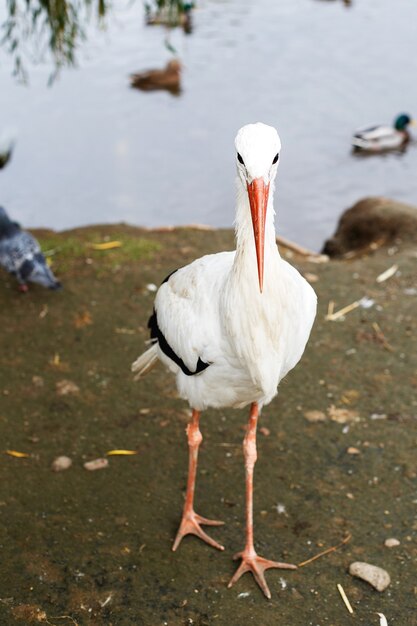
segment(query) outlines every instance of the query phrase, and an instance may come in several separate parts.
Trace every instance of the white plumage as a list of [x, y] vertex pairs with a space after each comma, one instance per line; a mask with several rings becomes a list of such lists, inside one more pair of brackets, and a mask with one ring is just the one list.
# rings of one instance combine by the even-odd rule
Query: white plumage
[[194, 409], [203, 410], [209, 407], [243, 407], [255, 401], [262, 405], [268, 403], [276, 394], [279, 381], [297, 364], [304, 350], [315, 314], [316, 299], [312, 288], [293, 267], [279, 257], [274, 241], [276, 259], [271, 248], [271, 264], [267, 260], [263, 294], [257, 293], [256, 257], [253, 242], [250, 240], [245, 260], [238, 258], [235, 252], [225, 252], [206, 256], [177, 271], [159, 290], [155, 302], [159, 328], [176, 354], [180, 356], [190, 370], [195, 371], [198, 359], [211, 365], [195, 377], [187, 375], [157, 346], [158, 357], [176, 376], [179, 393]]
[[[178, 270], [159, 288], [155, 302], [158, 326], [173, 350], [184, 362], [189, 370], [194, 372], [199, 358], [211, 366], [195, 376], [186, 375], [158, 346], [150, 348], [149, 354], [156, 355], [176, 376], [179, 393], [195, 409], [201, 410], [211, 407], [243, 407], [255, 401], [262, 405], [268, 403], [276, 394], [279, 381], [296, 365], [303, 353], [314, 320], [316, 309], [316, 297], [312, 288], [297, 270], [280, 257], [275, 238], [273, 202], [273, 189], [270, 189], [266, 217], [265, 240], [265, 272], [263, 292], [259, 292], [255, 246], [248, 195], [239, 175], [237, 182], [238, 195], [236, 222], [237, 251], [207, 255]], [[238, 151], [246, 163], [245, 152], [253, 162], [264, 149], [265, 140], [262, 133], [277, 134], [269, 127], [257, 123], [241, 130], [236, 142]], [[273, 143], [265, 162], [270, 165], [279, 145]], [[262, 165], [251, 164], [256, 173], [262, 173]], [[134, 371], [141, 371], [139, 359], [133, 366]]]
[[[312, 288], [296, 269], [281, 258], [276, 244], [273, 203], [274, 181], [277, 169], [281, 144], [276, 130], [263, 124], [252, 124], [242, 128], [236, 137], [237, 169], [236, 251], [207, 255], [176, 271], [161, 286], [156, 295], [153, 325], [157, 324], [159, 340], [132, 365], [139, 378], [159, 358], [175, 375], [179, 393], [191, 406], [196, 414], [209, 407], [262, 407], [276, 395], [279, 381], [300, 361], [316, 314], [316, 296]], [[185, 367], [174, 361], [165, 341]], [[184, 510], [183, 522], [192, 509], [189, 501]], [[195, 375], [199, 363], [206, 368]], [[260, 583], [267, 597], [270, 591]], [[188, 528], [181, 536], [188, 532], [201, 533]]]

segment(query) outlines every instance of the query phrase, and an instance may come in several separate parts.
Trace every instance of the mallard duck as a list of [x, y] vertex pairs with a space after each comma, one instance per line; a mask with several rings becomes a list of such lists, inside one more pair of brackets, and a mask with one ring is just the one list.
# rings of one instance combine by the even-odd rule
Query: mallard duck
[[159, 90], [164, 89], [169, 91], [174, 94], [179, 94], [181, 88], [180, 84], [181, 74], [181, 62], [175, 58], [169, 61], [164, 69], [156, 69], [130, 75], [131, 86], [138, 89], [145, 91]]
[[395, 120], [393, 127], [379, 125], [358, 130], [354, 135], [352, 139], [352, 145], [354, 149], [369, 152], [380, 152], [398, 149], [404, 146], [410, 140], [410, 135], [407, 129], [408, 125], [416, 125], [416, 122], [412, 120], [408, 114], [399, 114]]

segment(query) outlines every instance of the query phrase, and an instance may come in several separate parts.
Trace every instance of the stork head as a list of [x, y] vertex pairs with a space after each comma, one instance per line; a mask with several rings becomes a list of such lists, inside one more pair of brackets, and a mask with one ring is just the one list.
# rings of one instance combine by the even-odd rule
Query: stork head
[[248, 195], [254, 235], [258, 270], [259, 285], [261, 293], [263, 288], [264, 258], [265, 224], [270, 186], [275, 178], [279, 161], [281, 146], [280, 138], [275, 128], [261, 123], [245, 125], [239, 130], [235, 140], [237, 169], [240, 180]]

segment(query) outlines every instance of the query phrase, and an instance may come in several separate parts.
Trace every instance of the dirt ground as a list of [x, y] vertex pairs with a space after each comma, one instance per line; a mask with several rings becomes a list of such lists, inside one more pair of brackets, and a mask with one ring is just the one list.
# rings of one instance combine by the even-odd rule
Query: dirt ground
[[[379, 625], [378, 611], [386, 616], [389, 626], [417, 626], [417, 466], [416, 253], [410, 247], [383, 249], [365, 258], [319, 264], [294, 259], [290, 260], [313, 282], [319, 297], [318, 317], [306, 352], [299, 366], [281, 383], [279, 396], [264, 410], [260, 424], [255, 482], [255, 543], [262, 556], [300, 563], [351, 536], [347, 544], [293, 572], [270, 570], [266, 573], [273, 599], [267, 601], [248, 573], [231, 590], [225, 587], [236, 567], [230, 557], [244, 545], [244, 472], [241, 446], [247, 411], [208, 411], [202, 415], [202, 442], [195, 508], [203, 515], [224, 520], [226, 526], [210, 531], [226, 548], [222, 554], [193, 537], [187, 537], [175, 554], [170, 549], [180, 518], [187, 471], [187, 448], [184, 430], [188, 417], [187, 405], [176, 396], [172, 378], [159, 366], [140, 383], [133, 383], [129, 365], [143, 349], [154, 294], [147, 285], [158, 284], [170, 271], [204, 253], [233, 248], [233, 232], [179, 229], [173, 232], [149, 232], [124, 226], [83, 228], [65, 233], [37, 232], [45, 249], [53, 252], [53, 268], [65, 287], [60, 293], [32, 287], [28, 294], [19, 294], [12, 276], [0, 275], [0, 480], [0, 624], [151, 626], [209, 625], [306, 626]], [[391, 585], [382, 594], [347, 573], [350, 562], [359, 560], [383, 567], [391, 576]], [[330, 299], [335, 302], [335, 311], [365, 296], [372, 300], [370, 308], [357, 307], [339, 321], [325, 320]], [[109, 467], [90, 473], [82, 465], [115, 449], [137, 450], [138, 455], [109, 457]], [[74, 463], [67, 471], [52, 472], [52, 460], [59, 455], [68, 455]], [[94, 251], [92, 241], [121, 240], [122, 248]], [[335, 586], [341, 583], [355, 611], [350, 616]], [[380, 284], [375, 277], [396, 263], [398, 273]], [[401, 545], [390, 549], [383, 544], [387, 538], [397, 538]], [[12, 456], [5, 451], [25, 452], [27, 457]]]

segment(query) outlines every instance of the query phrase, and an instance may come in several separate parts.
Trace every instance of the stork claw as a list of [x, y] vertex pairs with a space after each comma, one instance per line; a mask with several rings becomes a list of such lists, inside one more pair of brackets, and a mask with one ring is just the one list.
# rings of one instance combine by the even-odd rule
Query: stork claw
[[270, 600], [271, 594], [265, 579], [264, 572], [270, 568], [289, 569], [293, 570], [298, 568], [296, 565], [272, 561], [259, 556], [255, 553], [248, 554], [244, 552], [246, 551], [235, 554], [233, 560], [242, 559], [242, 561], [229, 583], [227, 588], [229, 588], [246, 572], [251, 571], [256, 581], [266, 597]]
[[184, 512], [172, 549], [175, 552], [183, 538], [186, 534], [193, 534], [195, 535], [213, 547], [223, 551], [224, 547], [213, 539], [202, 530], [201, 525], [218, 526], [223, 525], [224, 521], [212, 520], [203, 517], [195, 513], [193, 509], [185, 513]]

